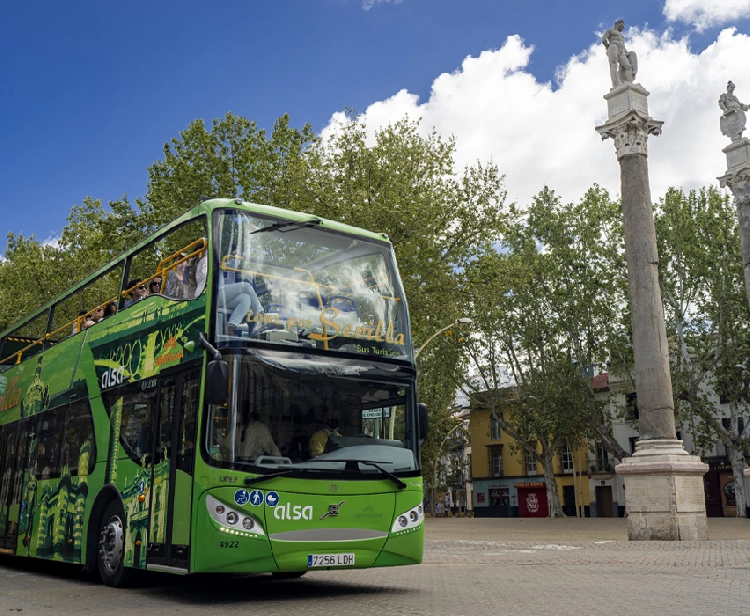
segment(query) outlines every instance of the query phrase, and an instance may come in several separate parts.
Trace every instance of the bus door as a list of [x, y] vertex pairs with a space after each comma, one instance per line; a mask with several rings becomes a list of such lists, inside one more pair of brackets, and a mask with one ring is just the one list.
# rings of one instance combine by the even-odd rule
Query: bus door
[[198, 404], [199, 376], [198, 370], [161, 378], [158, 398], [151, 463], [151, 481], [149, 537], [147, 557], [147, 568], [152, 569], [162, 568], [188, 570], [190, 551], [190, 526], [192, 510], [192, 489]]
[[28, 437], [26, 433], [29, 423], [27, 419], [14, 425], [5, 427], [2, 431], [2, 442], [0, 446], [0, 469], [2, 480], [0, 487], [0, 547], [4, 553], [15, 552], [18, 541], [19, 526], [27, 459]]
[[12, 490], [11, 486], [14, 478], [15, 456], [16, 425], [0, 427], [0, 550], [9, 550], [10, 546], [6, 545], [9, 508]]

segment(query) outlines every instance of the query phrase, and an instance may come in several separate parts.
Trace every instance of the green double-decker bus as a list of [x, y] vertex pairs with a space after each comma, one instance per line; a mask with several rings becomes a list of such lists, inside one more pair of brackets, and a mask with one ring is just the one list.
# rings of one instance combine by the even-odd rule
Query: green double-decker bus
[[113, 587], [127, 583], [138, 569], [176, 572], [268, 572], [281, 577], [297, 577], [310, 570], [359, 568], [420, 563], [423, 554], [424, 519], [419, 447], [426, 433], [426, 408], [417, 402], [415, 369], [407, 308], [388, 237], [306, 214], [229, 199], [213, 199], [201, 203], [0, 335], [0, 554], [82, 563]]

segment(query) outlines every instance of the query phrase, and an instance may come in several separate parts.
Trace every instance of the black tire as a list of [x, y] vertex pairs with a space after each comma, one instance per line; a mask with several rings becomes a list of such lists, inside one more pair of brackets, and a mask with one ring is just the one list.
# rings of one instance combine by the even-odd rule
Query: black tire
[[113, 587], [124, 587], [132, 581], [134, 570], [124, 567], [125, 547], [125, 515], [121, 502], [117, 500], [110, 503], [105, 510], [101, 520], [97, 541], [97, 564], [101, 580], [105, 585]]
[[292, 579], [296, 579], [301, 577], [307, 573], [307, 571], [300, 571], [296, 572], [272, 572], [273, 579], [283, 580]]

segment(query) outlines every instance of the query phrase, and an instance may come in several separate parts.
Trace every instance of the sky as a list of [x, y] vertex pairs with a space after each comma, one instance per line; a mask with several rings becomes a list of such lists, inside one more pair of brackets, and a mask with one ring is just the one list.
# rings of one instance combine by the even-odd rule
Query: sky
[[566, 201], [578, 201], [594, 182], [619, 195], [619, 170], [612, 140], [603, 142], [593, 128], [607, 119], [604, 95], [610, 90], [609, 70], [600, 35], [619, 18], [626, 20], [626, 47], [637, 52], [640, 66], [636, 81], [649, 90], [649, 115], [665, 122], [662, 135], [648, 140], [652, 197], [656, 202], [671, 185], [687, 190], [711, 184], [727, 170], [723, 149], [730, 141], [720, 133], [718, 99], [731, 78], [741, 101], [750, 103], [750, 0], [632, 0], [623, 3], [592, 0], [234, 0], [210, 3], [193, 0], [132, 0], [128, 2], [33, 0], [4, 4], [0, 32], [0, 255], [9, 231], [52, 243], [60, 235], [71, 207], [89, 196], [108, 202], [126, 194], [131, 201], [147, 192], [147, 167], [161, 158], [164, 144], [199, 117], [209, 122], [231, 110], [270, 130], [276, 118], [288, 112], [295, 127], [309, 122], [317, 133], [330, 134], [347, 109], [357, 110], [371, 131], [407, 116], [421, 119], [421, 130], [456, 136], [456, 167], [493, 161], [504, 175], [509, 200], [524, 206], [547, 184]]

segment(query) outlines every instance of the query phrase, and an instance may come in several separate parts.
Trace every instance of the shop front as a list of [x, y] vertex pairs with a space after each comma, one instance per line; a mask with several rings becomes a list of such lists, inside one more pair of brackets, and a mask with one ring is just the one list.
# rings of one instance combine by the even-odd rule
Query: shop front
[[545, 482], [529, 482], [527, 483], [518, 483], [514, 486], [517, 491], [519, 516], [523, 518], [531, 517], [542, 518], [548, 517], [549, 511]]

